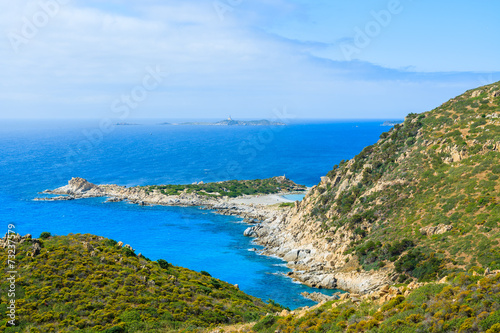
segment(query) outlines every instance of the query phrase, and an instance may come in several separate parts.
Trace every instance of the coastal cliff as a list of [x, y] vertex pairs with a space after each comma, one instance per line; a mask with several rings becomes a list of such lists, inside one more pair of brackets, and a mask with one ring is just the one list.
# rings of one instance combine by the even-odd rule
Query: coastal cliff
[[319, 287], [335, 287], [362, 294], [371, 293], [385, 285], [413, 281], [435, 281], [453, 272], [470, 270], [478, 267], [491, 271], [500, 269], [499, 227], [500, 217], [499, 197], [500, 153], [500, 84], [496, 83], [469, 91], [428, 112], [408, 115], [403, 123], [382, 134], [378, 142], [366, 148], [351, 161], [343, 161], [325, 176], [320, 183], [312, 188], [302, 202], [298, 203], [283, 218], [252, 227], [247, 233], [257, 237], [256, 242], [266, 246], [265, 253], [283, 257], [295, 271], [291, 276], [309, 285]]

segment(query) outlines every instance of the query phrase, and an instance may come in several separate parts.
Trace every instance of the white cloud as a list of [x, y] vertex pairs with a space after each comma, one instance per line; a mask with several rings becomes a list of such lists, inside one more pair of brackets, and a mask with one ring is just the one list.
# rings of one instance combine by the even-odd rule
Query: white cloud
[[[62, 6], [56, 15], [15, 53], [6, 37], [0, 45], [2, 59], [0, 83], [0, 100], [8, 107], [0, 111], [0, 116], [10, 116], [4, 110], [19, 110], [20, 115], [28, 116], [42, 112], [48, 116], [101, 117], [108, 113], [113, 100], [142, 81], [146, 66], [160, 66], [171, 74], [159, 90], [152, 92], [137, 114], [143, 116], [164, 116], [167, 109], [170, 117], [183, 116], [201, 117], [209, 115], [219, 118], [229, 112], [235, 116], [267, 116], [272, 108], [286, 105], [301, 117], [360, 117], [386, 113], [392, 116], [418, 110], [401, 110], [406, 100], [395, 96], [394, 103], [379, 107], [373, 102], [384, 103], [383, 94], [396, 93], [410, 100], [412, 93], [430, 91], [433, 101], [438, 98], [429, 81], [424, 84], [411, 73], [385, 69], [365, 63], [344, 63], [327, 61], [313, 57], [309, 52], [319, 45], [274, 36], [260, 29], [278, 16], [297, 15], [297, 6], [283, 0], [248, 2], [244, 1], [220, 20], [210, 1], [170, 1], [166, 3], [150, 0], [140, 4], [127, 5], [120, 2], [107, 2], [108, 5], [120, 5], [128, 11], [118, 11], [88, 2], [84, 4], [72, 3]], [[40, 8], [37, 1], [18, 2], [7, 2], [0, 16], [0, 32], [20, 32], [24, 17], [30, 19]], [[412, 87], [399, 84], [399, 80], [416, 81]], [[447, 92], [463, 88], [459, 87], [447, 88]], [[380, 81], [381, 74], [389, 78]], [[414, 97], [418, 107], [420, 98]]]

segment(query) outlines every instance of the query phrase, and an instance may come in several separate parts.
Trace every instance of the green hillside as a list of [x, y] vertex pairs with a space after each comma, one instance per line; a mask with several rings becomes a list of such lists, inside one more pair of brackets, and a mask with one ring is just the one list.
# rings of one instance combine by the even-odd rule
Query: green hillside
[[382, 134], [378, 143], [367, 147], [351, 161], [343, 161], [332, 170], [322, 182], [310, 192], [308, 204], [312, 208], [308, 218], [321, 222], [321, 229], [317, 232], [326, 237], [332, 234], [343, 233], [352, 235], [346, 259], [359, 260], [365, 270], [393, 267], [399, 274], [399, 283], [411, 277], [424, 281], [434, 280], [454, 271], [465, 270], [478, 266], [492, 270], [500, 269], [500, 195], [500, 82], [483, 87], [468, 91], [429, 112], [408, 115], [403, 123]]
[[[309, 312], [284, 316], [265, 316], [253, 328], [254, 332], [483, 332], [491, 333], [500, 332], [500, 180], [500, 82], [466, 92], [429, 112], [408, 115], [404, 122], [382, 135], [377, 143], [366, 148], [352, 160], [341, 162], [311, 191], [295, 213], [306, 212], [304, 223], [317, 226], [317, 237], [330, 238], [340, 234], [350, 244], [345, 253], [346, 263], [359, 262], [363, 269], [370, 271], [385, 267], [398, 274], [394, 283], [401, 283], [387, 294], [381, 292], [373, 296], [328, 302]], [[424, 281], [423, 285], [415, 289], [409, 287], [415, 280]]]
[[[205, 272], [199, 273], [169, 264], [164, 260], [153, 261], [135, 254], [130, 248], [118, 246], [115, 241], [92, 235], [73, 234], [66, 236], [56, 236], [38, 240], [26, 238], [18, 239], [16, 263], [19, 278], [16, 282], [17, 327], [7, 325], [7, 293], [1, 292], [0, 331], [5, 332], [123, 332], [167, 332], [216, 325], [254, 321], [264, 314], [278, 311], [282, 308], [274, 304], [269, 305], [254, 297], [247, 295], [234, 286], [211, 277]], [[1, 286], [3, 291], [7, 290], [8, 284], [4, 270], [1, 274]], [[0, 260], [7, 263], [7, 251], [1, 251]]]
[[460, 273], [449, 277], [448, 283], [430, 283], [415, 290], [406, 296], [398, 295], [388, 301], [381, 304], [374, 302], [331, 301], [301, 316], [291, 315], [285, 317], [271, 316], [264, 317], [253, 327], [253, 331], [269, 333], [336, 332], [404, 333], [417, 332], [479, 332], [496, 333], [500, 332], [500, 275], [484, 277], [471, 274]]

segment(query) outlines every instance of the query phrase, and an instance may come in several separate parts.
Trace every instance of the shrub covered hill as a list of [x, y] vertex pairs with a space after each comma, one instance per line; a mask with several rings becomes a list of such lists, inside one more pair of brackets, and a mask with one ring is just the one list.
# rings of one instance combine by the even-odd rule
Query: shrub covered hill
[[370, 295], [343, 295], [340, 300], [327, 302], [305, 313], [263, 317], [252, 329], [259, 332], [500, 332], [500, 160], [500, 82], [469, 91], [428, 112], [408, 115], [403, 123], [382, 134], [378, 142], [366, 148], [352, 160], [341, 162], [291, 210], [284, 228], [293, 229], [297, 248], [313, 244], [318, 253], [335, 253], [335, 272], [353, 270], [366, 275], [385, 273], [394, 286], [386, 286]]
[[353, 261], [360, 264], [359, 269], [370, 271], [379, 270], [388, 271], [393, 281], [402, 283], [411, 278], [421, 281], [431, 281], [456, 271], [466, 271], [475, 267], [491, 270], [500, 270], [500, 82], [469, 91], [428, 112], [408, 115], [403, 123], [382, 134], [376, 144], [367, 147], [351, 161], [343, 161], [329, 172], [291, 212], [297, 230], [304, 230], [315, 238], [306, 240], [326, 252], [336, 252], [336, 268], [340, 270], [343, 266], [356, 267]]
[[[267, 304], [256, 298], [245, 294], [235, 286], [211, 277], [207, 272], [198, 273], [184, 268], [173, 266], [164, 260], [152, 261], [135, 253], [132, 249], [109, 239], [91, 235], [71, 234], [67, 236], [51, 236], [44, 232], [39, 240], [28, 237], [10, 237], [17, 247], [16, 266], [18, 274], [15, 282], [16, 296], [16, 326], [9, 325], [10, 318], [6, 316], [9, 300], [7, 291], [11, 281], [6, 280], [5, 270], [2, 270], [0, 284], [2, 288], [0, 311], [0, 332], [7, 332], [114, 332], [168, 332], [220, 324], [227, 324], [253, 321], [266, 314], [282, 310], [274, 303]], [[0, 261], [7, 263], [7, 252], [5, 247], [0, 253]], [[5, 237], [0, 245], [7, 244]]]

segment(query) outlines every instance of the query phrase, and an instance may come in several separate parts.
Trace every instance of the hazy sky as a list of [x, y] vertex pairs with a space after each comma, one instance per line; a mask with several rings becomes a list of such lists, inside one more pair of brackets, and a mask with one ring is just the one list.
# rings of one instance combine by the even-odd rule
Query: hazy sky
[[100, 118], [104, 117], [137, 118], [224, 118], [231, 114], [233, 118], [272, 118], [275, 109], [286, 110], [294, 118], [401, 118], [410, 112], [426, 111], [468, 89], [500, 80], [500, 2], [495, 0], [462, 1], [436, 0], [340, 0], [143, 0], [139, 1], [101, 0], [72, 0], [11, 1], [3, 0], [0, 15], [0, 72], [0, 118]]

